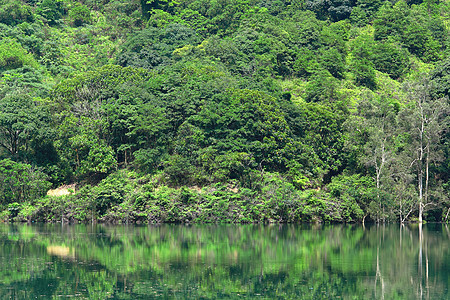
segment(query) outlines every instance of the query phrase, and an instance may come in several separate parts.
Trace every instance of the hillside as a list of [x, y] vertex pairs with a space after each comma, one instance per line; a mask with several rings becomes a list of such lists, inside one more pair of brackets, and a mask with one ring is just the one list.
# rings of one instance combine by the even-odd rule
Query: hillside
[[[0, 0], [0, 188], [0, 219], [6, 221], [89, 222], [323, 222], [448, 221], [450, 209], [449, 111], [450, 75], [450, 1], [417, 1], [227, 0], [152, 0], [144, 1]], [[61, 196], [47, 196], [47, 191], [66, 185], [76, 185], [76, 190]]]

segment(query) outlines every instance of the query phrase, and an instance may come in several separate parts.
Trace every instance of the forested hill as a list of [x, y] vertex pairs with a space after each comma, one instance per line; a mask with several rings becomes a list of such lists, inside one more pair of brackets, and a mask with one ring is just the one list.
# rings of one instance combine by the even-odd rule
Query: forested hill
[[[449, 106], [450, 72], [450, 1], [305, 0], [84, 0], [0, 0], [0, 212], [3, 221], [124, 222], [374, 222], [420, 220], [421, 214], [427, 221], [447, 221], [450, 213]], [[47, 190], [71, 185], [53, 192], [65, 196], [47, 196]]]

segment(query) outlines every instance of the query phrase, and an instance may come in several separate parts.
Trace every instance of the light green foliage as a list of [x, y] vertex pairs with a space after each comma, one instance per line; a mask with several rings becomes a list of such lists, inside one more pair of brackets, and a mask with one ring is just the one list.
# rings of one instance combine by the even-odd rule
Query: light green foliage
[[18, 43], [14, 40], [10, 39], [3, 39], [0, 43], [0, 72], [12, 69], [16, 69], [25, 66], [29, 66], [33, 68], [38, 68], [39, 66], [38, 64], [31, 54], [27, 53], [27, 51]]
[[100, 68], [84, 73], [80, 73], [76, 74], [71, 78], [60, 83], [54, 89], [52, 97], [56, 100], [63, 102], [73, 103], [76, 101], [87, 101], [89, 102], [97, 100], [106, 99], [113, 93], [113, 89], [121, 86], [125, 86], [134, 82], [139, 83], [149, 78], [150, 73], [142, 69], [128, 67], [126, 68], [114, 65], [107, 65]]

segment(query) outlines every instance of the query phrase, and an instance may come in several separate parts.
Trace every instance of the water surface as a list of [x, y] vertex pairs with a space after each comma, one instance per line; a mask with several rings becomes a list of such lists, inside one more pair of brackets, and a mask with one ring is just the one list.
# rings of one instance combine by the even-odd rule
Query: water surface
[[401, 226], [319, 225], [190, 225], [130, 226], [79, 225], [0, 225], [0, 299], [64, 298], [93, 299], [150, 299], [154, 298], [209, 299], [261, 298], [269, 299], [449, 299], [450, 252], [449, 247], [450, 227], [439, 224]]

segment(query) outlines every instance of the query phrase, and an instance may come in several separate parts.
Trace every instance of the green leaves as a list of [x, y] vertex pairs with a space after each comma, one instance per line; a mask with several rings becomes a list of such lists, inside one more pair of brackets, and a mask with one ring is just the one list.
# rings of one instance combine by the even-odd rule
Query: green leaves
[[79, 27], [83, 25], [91, 23], [91, 19], [90, 12], [89, 8], [87, 6], [76, 3], [76, 5], [69, 10], [69, 17], [71, 21], [75, 27]]
[[27, 53], [27, 51], [18, 43], [12, 39], [3, 39], [0, 43], [0, 72], [8, 70], [20, 68], [24, 66], [29, 66], [34, 68], [38, 68], [39, 66], [38, 64], [31, 54]]
[[33, 12], [32, 8], [28, 5], [23, 4], [20, 0], [7, 0], [6, 1], [2, 1], [0, 9], [0, 22], [9, 25], [14, 25], [19, 24], [25, 22], [33, 22], [34, 18]]
[[9, 203], [16, 202], [21, 203], [27, 201], [31, 201], [43, 196], [51, 186], [50, 182], [47, 181], [47, 176], [37, 169], [28, 164], [15, 162], [9, 159], [0, 160], [0, 180], [2, 183], [0, 186], [0, 205], [4, 205]]
[[95, 120], [82, 116], [78, 118], [72, 114], [64, 116], [65, 120], [59, 127], [59, 140], [55, 143], [63, 160], [69, 162], [75, 171], [75, 175], [78, 179], [87, 178], [94, 181], [97, 181], [105, 177], [117, 168], [117, 163], [116, 156], [113, 150], [102, 138], [102, 133], [105, 129], [105, 122], [100, 119]]
[[42, 1], [38, 3], [37, 12], [38, 13], [44, 17], [50, 25], [55, 25], [61, 18], [64, 15], [65, 11], [65, 4], [63, 0], [42, 0]]
[[38, 101], [34, 101], [29, 95], [23, 94], [10, 95], [0, 99], [0, 147], [7, 151], [10, 157], [22, 157], [27, 154], [33, 141], [37, 140], [45, 136], [45, 132], [48, 127], [49, 117], [49, 113], [46, 109], [45, 105], [41, 105]]
[[139, 68], [126, 67], [122, 67], [115, 65], [106, 65], [92, 71], [81, 73], [79, 73], [55, 86], [54, 90], [51, 97], [56, 100], [61, 100], [62, 104], [68, 103], [71, 104], [77, 101], [86, 101], [91, 102], [95, 100], [101, 100], [109, 98], [112, 95], [122, 86], [133, 85], [138, 85], [149, 79], [151, 74], [147, 71]]
[[369, 177], [356, 174], [351, 176], [341, 175], [334, 178], [328, 187], [332, 196], [337, 198], [342, 210], [342, 218], [348, 222], [353, 222], [362, 220], [363, 216], [371, 202], [374, 200], [376, 194], [373, 180]]
[[179, 24], [172, 23], [163, 28], [148, 28], [135, 34], [123, 45], [121, 53], [117, 56], [117, 63], [122, 66], [128, 66], [139, 67], [149, 69], [161, 68], [171, 64], [174, 50], [187, 45], [196, 45], [200, 41], [193, 30]]
[[204, 141], [207, 143], [213, 142], [219, 153], [227, 151], [252, 153], [258, 163], [273, 164], [278, 166], [283, 165], [282, 153], [285, 146], [289, 141], [289, 128], [281, 110], [275, 99], [261, 92], [250, 90], [235, 90], [223, 95], [220, 99], [220, 102], [211, 102], [207, 103], [198, 115], [190, 119], [191, 122], [203, 129], [205, 136]]

